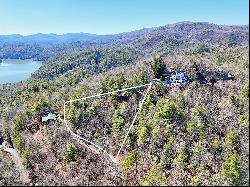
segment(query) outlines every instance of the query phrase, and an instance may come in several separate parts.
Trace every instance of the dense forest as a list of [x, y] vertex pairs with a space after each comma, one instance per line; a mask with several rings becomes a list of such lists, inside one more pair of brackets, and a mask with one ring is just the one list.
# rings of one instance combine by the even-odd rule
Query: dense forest
[[[42, 67], [31, 75], [30, 79], [16, 83], [0, 85], [0, 135], [8, 146], [17, 151], [17, 160], [2, 147], [0, 151], [0, 185], [7, 185], [197, 185], [249, 185], [249, 43], [249, 26], [224, 26], [206, 23], [184, 22], [170, 25], [114, 35], [92, 36], [86, 40], [80, 39], [67, 41], [57, 38], [58, 42], [42, 42], [38, 40], [0, 40], [0, 59], [9, 58], [32, 58], [43, 61]], [[169, 72], [171, 68], [183, 71], [188, 78], [188, 84], [179, 86], [167, 85], [160, 81], [153, 84], [118, 159], [115, 164], [104, 152], [95, 153], [82, 141], [72, 135], [61, 119], [66, 118], [71, 129], [78, 135], [94, 142], [106, 149], [110, 154], [115, 155], [146, 91], [147, 87], [82, 101], [68, 103], [65, 117], [63, 109], [64, 102], [82, 97], [150, 83], [154, 78], [162, 78], [163, 72]], [[58, 118], [49, 122], [42, 122], [42, 117], [50, 112], [56, 114]], [[208, 84], [201, 84], [197, 78], [197, 71], [208, 80]], [[229, 73], [234, 76], [231, 80], [223, 78]]]

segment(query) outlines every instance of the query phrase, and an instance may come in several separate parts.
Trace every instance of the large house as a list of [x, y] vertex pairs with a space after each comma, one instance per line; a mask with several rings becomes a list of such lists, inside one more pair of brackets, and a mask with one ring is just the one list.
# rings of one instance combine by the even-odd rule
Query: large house
[[184, 73], [179, 70], [176, 70], [171, 73], [169, 74], [171, 75], [165, 76], [165, 78], [164, 83], [167, 84], [183, 85], [187, 84], [188, 83], [188, 79], [185, 75]]

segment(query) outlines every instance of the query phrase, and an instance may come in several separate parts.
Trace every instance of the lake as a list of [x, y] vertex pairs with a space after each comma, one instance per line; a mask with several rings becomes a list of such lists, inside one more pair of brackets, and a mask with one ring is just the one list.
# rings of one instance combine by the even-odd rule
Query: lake
[[25, 80], [30, 77], [30, 75], [40, 67], [41, 67], [42, 63], [41, 61], [35, 61], [31, 59], [24, 60], [16, 59], [4, 59], [3, 59], [1, 64], [0, 62], [0, 84], [9, 83], [13, 83], [18, 82], [22, 80]]

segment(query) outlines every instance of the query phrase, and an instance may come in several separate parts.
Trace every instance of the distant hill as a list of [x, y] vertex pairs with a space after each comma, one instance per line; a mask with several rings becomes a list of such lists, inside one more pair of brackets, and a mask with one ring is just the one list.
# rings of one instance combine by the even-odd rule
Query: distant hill
[[39, 42], [46, 43], [51, 43], [70, 42], [76, 41], [89, 40], [94, 38], [98, 35], [92, 34], [84, 33], [80, 32], [82, 33], [69, 33], [61, 35], [53, 34], [54, 33], [48, 34], [44, 34], [40, 33], [31, 35], [23, 36], [19, 34], [7, 35], [0, 35], [0, 42], [34, 42], [41, 43]]
[[157, 40], [161, 38], [184, 39], [191, 39], [195, 42], [205, 40], [211, 40], [216, 42], [225, 36], [233, 33], [237, 33], [239, 39], [245, 39], [249, 32], [249, 25], [235, 25], [230, 26], [226, 25], [219, 25], [203, 22], [179, 22], [181, 23], [170, 24], [163, 26], [150, 28], [146, 28], [139, 30], [117, 34], [103, 35], [99, 35], [81, 32], [79, 33], [69, 33], [61, 35], [53, 34], [55, 33], [45, 34], [39, 33], [31, 35], [24, 36], [19, 34], [7, 35], [0, 35], [0, 43], [9, 42], [21, 42], [28, 43], [32, 42], [41, 43], [47, 43], [51, 44], [65, 42], [90, 41], [100, 43], [114, 43], [112, 42], [126, 43], [131, 41], [136, 42], [147, 39], [153, 39]]
[[0, 58], [19, 58], [24, 59], [32, 57], [41, 60], [46, 60], [51, 57], [59, 54], [66, 53], [69, 51], [91, 47], [100, 47], [114, 46], [118, 47], [123, 46], [129, 46], [140, 52], [143, 56], [153, 54], [151, 53], [169, 54], [175, 51], [182, 51], [186, 49], [196, 48], [200, 45], [211, 46], [243, 46], [248, 44], [249, 38], [249, 25], [237, 26], [217, 25], [215, 24], [199, 22], [180, 22], [182, 23], [171, 24], [164, 26], [151, 28], [147, 28], [135, 31], [109, 35], [99, 35], [83, 33], [70, 33], [62, 35], [50, 34], [38, 34], [26, 36], [18, 35], [10, 35], [0, 36]]

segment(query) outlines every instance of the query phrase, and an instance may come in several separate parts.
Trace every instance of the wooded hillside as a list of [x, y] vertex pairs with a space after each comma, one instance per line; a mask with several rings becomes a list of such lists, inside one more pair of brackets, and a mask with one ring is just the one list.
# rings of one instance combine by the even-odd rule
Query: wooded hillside
[[[25, 58], [32, 57], [44, 60], [44, 64], [30, 79], [13, 84], [0, 84], [0, 134], [10, 147], [16, 149], [24, 167], [21, 171], [10, 153], [0, 150], [0, 184], [5, 185], [245, 185], [249, 185], [249, 47], [249, 35], [248, 26], [221, 26], [213, 24], [186, 22], [162, 27], [140, 30], [134, 32], [96, 38], [86, 41], [68, 42], [64, 44], [45, 44], [0, 42], [0, 58]], [[63, 119], [63, 106], [65, 101], [91, 95], [148, 83], [162, 75], [162, 66], [169, 72], [170, 68], [181, 69], [189, 79], [188, 85], [182, 86], [166, 85], [160, 82], [154, 84], [132, 129], [116, 164], [104, 153], [96, 154], [70, 133], [62, 121], [58, 119], [49, 123], [42, 122], [41, 117], [52, 111]], [[146, 89], [139, 89], [129, 92], [121, 93], [81, 102], [76, 102], [68, 105], [66, 118], [74, 132], [106, 147], [108, 151], [114, 155], [137, 109]], [[194, 64], [199, 71], [211, 84], [201, 84], [197, 81]], [[234, 79], [221, 80], [225, 72], [232, 74]], [[27, 178], [18, 177], [27, 174]], [[105, 136], [106, 140], [100, 139]]]

